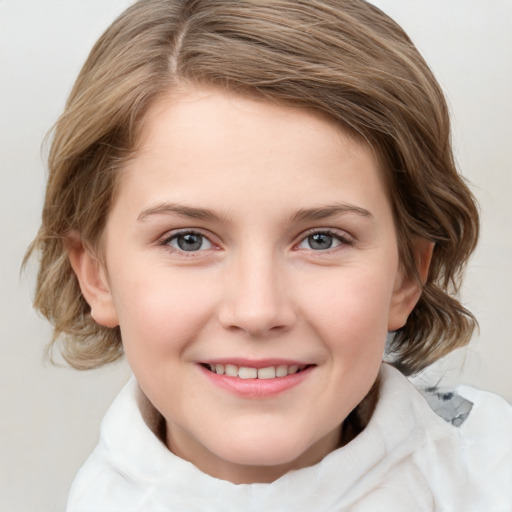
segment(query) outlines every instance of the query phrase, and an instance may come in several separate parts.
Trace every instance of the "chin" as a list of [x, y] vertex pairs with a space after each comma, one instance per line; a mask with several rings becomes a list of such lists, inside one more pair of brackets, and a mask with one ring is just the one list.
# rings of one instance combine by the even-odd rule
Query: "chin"
[[328, 448], [323, 440], [317, 442], [301, 437], [294, 437], [290, 431], [285, 429], [273, 432], [271, 427], [267, 426], [262, 437], [261, 431], [255, 435], [226, 439], [220, 450], [218, 444], [216, 452], [217, 456], [232, 464], [243, 466], [274, 467], [286, 466], [288, 470], [308, 466], [314, 464], [320, 460], [336, 446]]
[[281, 442], [278, 446], [274, 445], [270, 446], [268, 443], [264, 446], [259, 445], [249, 446], [244, 446], [237, 448], [232, 445], [224, 458], [234, 464], [246, 466], [277, 466], [285, 464], [292, 464], [305, 452], [299, 448], [284, 446]]

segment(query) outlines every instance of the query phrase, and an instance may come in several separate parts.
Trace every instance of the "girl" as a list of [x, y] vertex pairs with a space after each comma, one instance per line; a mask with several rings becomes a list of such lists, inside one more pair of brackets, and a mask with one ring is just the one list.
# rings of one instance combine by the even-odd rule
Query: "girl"
[[361, 0], [240, 0], [140, 0], [117, 19], [96, 44], [82, 70], [56, 128], [49, 160], [50, 173], [41, 229], [31, 249], [42, 252], [35, 304], [55, 325], [55, 340], [64, 334], [63, 355], [76, 369], [96, 368], [125, 355], [134, 375], [102, 422], [101, 441], [78, 475], [69, 496], [68, 511], [245, 510], [413, 510], [504, 511], [512, 508], [512, 411], [504, 400], [466, 387], [448, 396], [430, 392], [426, 399], [405, 379], [469, 340], [476, 321], [456, 298], [460, 274], [478, 239], [478, 216], [473, 197], [454, 167], [446, 102], [430, 70], [401, 28], [376, 8]]

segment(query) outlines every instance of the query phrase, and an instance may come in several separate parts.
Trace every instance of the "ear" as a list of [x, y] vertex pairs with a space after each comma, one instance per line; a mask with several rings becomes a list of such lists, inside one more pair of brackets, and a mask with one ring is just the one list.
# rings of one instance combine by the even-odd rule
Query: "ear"
[[421, 296], [423, 286], [427, 280], [434, 247], [434, 243], [424, 238], [416, 238], [413, 243], [414, 257], [419, 282], [416, 276], [406, 275], [403, 269], [397, 273], [388, 319], [388, 332], [396, 331], [404, 326], [410, 314]]
[[78, 233], [73, 233], [68, 236], [66, 244], [68, 252], [68, 257], [72, 268], [77, 277], [83, 295], [91, 309], [91, 315], [98, 324], [111, 328], [119, 325], [117, 314], [104, 267], [99, 260], [90, 249], [86, 247]]

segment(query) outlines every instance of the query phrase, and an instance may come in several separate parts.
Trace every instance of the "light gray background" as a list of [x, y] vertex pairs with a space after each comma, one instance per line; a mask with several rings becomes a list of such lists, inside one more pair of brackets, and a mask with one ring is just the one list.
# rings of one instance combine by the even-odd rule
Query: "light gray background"
[[[34, 275], [34, 265], [20, 280], [19, 269], [25, 249], [37, 230], [44, 190], [45, 172], [40, 146], [45, 134], [61, 112], [71, 85], [92, 44], [117, 14], [130, 4], [132, 0], [0, 0], [0, 340], [2, 357], [0, 367], [2, 377], [0, 429], [0, 512], [39, 512], [63, 510], [67, 491], [76, 471], [95, 443], [102, 415], [129, 374], [125, 363], [88, 374], [49, 366], [42, 360], [43, 348], [50, 337], [50, 327], [31, 310]], [[403, 25], [428, 60], [445, 89], [454, 117], [454, 139], [458, 162], [473, 186], [483, 212], [483, 233], [480, 245], [471, 263], [463, 293], [464, 302], [477, 315], [482, 329], [469, 348], [449, 357], [433, 373], [445, 375], [446, 383], [463, 382], [498, 392], [512, 401], [512, 275], [511, 184], [512, 140], [512, 0], [374, 0]]]

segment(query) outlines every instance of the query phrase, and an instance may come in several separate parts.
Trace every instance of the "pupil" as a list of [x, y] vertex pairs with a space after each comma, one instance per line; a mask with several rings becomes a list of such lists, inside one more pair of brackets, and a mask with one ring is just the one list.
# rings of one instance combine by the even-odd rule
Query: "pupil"
[[309, 237], [309, 244], [312, 249], [322, 250], [329, 249], [332, 245], [333, 241], [333, 237], [331, 235], [323, 233], [317, 233]]
[[202, 244], [202, 235], [189, 233], [189, 234], [180, 235], [177, 239], [177, 243], [181, 250], [188, 251], [194, 251], [200, 249]]

